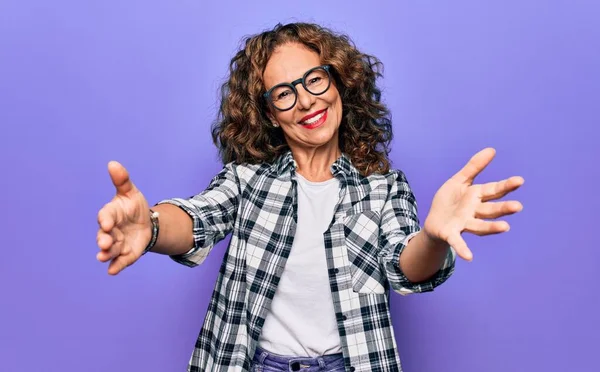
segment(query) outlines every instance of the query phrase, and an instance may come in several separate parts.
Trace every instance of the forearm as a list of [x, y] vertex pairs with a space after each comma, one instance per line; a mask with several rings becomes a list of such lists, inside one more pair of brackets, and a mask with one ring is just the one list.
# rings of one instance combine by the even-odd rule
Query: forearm
[[187, 213], [177, 206], [170, 204], [160, 204], [152, 207], [153, 210], [159, 213], [159, 230], [158, 239], [155, 245], [151, 250], [151, 252], [168, 255], [176, 255], [188, 252], [194, 246], [193, 231], [193, 223], [191, 218]]
[[399, 260], [400, 269], [410, 282], [417, 283], [430, 279], [441, 267], [444, 262], [450, 248], [446, 242], [440, 241], [435, 241], [428, 237], [422, 229], [409, 242], [402, 252]]

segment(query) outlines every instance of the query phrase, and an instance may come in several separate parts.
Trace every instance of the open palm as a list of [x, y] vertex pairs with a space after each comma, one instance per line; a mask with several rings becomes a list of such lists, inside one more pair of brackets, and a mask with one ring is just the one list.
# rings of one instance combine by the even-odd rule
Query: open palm
[[98, 213], [99, 230], [97, 236], [97, 241], [100, 251], [97, 255], [97, 259], [102, 262], [111, 261], [108, 270], [108, 274], [115, 275], [135, 262], [142, 254], [151, 237], [151, 226], [148, 203], [143, 195], [130, 180], [127, 170], [120, 164], [112, 161], [108, 166], [109, 173], [116, 190], [116, 194], [111, 201], [104, 206]]
[[525, 182], [522, 177], [516, 176], [500, 181], [481, 184], [473, 184], [474, 180], [489, 164], [495, 156], [495, 149], [487, 148], [474, 155], [464, 167], [441, 186], [435, 195], [428, 215], [424, 224], [424, 230], [432, 239], [445, 241], [454, 248], [458, 256], [468, 261], [472, 260], [472, 254], [461, 235], [464, 231], [481, 236], [501, 233], [509, 230], [509, 224], [505, 221], [493, 220], [508, 215], [513, 214], [522, 210], [522, 204], [517, 201], [493, 201], [501, 198], [520, 187]]

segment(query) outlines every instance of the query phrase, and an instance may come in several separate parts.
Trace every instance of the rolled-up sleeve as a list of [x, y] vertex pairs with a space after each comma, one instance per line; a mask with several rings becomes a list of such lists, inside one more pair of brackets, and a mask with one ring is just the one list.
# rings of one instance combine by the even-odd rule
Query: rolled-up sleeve
[[216, 243], [225, 238], [233, 229], [239, 204], [240, 192], [240, 185], [233, 164], [227, 164], [211, 181], [204, 191], [187, 199], [181, 198], [174, 198], [162, 200], [156, 204], [170, 204], [178, 206], [191, 217], [193, 224], [193, 232], [194, 246], [187, 252], [183, 254], [170, 256], [174, 261], [190, 267], [194, 267], [202, 263], [206, 258]]
[[431, 291], [444, 282], [451, 276], [454, 270], [456, 257], [454, 249], [450, 249], [440, 269], [427, 281], [416, 283], [410, 281], [401, 270], [399, 263], [400, 256], [411, 238], [421, 230], [417, 213], [417, 204], [413, 193], [403, 172], [397, 170], [392, 173], [392, 180], [388, 195], [381, 214], [380, 235], [380, 262], [392, 289], [396, 292], [404, 295]]

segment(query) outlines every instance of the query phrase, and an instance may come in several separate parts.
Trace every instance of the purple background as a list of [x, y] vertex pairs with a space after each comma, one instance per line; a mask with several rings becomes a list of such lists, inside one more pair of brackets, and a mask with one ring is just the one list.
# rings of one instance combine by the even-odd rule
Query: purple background
[[395, 126], [393, 164], [406, 172], [419, 200], [421, 218], [425, 217], [435, 190], [477, 151], [488, 145], [498, 149], [497, 158], [477, 181], [485, 182], [517, 174], [526, 177], [525, 187], [514, 194], [524, 203], [524, 212], [508, 219], [513, 229], [504, 235], [482, 238], [467, 236], [476, 259], [471, 264], [459, 260], [454, 277], [434, 293], [409, 297], [393, 296], [393, 317], [403, 364], [407, 372], [596, 371], [600, 333], [597, 268], [600, 259], [597, 232], [600, 95], [600, 5], [594, 0], [431, 1], [371, 2], [361, 6], [344, 2], [302, 1], [237, 2], [227, 1], [38, 1], [6, 0], [0, 1], [0, 164], [1, 246], [0, 371], [184, 371], [202, 322], [224, 250], [222, 242], [202, 267], [191, 270], [159, 255], [149, 255], [117, 277], [107, 276], [106, 266], [95, 261], [96, 213], [114, 194], [106, 169], [108, 160], [121, 160], [151, 203], [165, 197], [190, 195], [200, 191], [220, 168], [208, 131], [218, 101], [217, 88], [242, 37], [286, 21], [311, 20], [349, 33], [360, 48], [381, 58], [385, 65], [384, 96], [393, 113]]

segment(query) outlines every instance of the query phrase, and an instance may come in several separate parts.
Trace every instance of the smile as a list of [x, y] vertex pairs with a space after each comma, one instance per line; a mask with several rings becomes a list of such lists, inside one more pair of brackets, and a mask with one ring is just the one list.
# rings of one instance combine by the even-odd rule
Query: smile
[[327, 117], [327, 109], [325, 109], [314, 113], [315, 114], [308, 115], [303, 118], [299, 123], [301, 125], [305, 128], [308, 129], [313, 129], [322, 125], [326, 121]]

